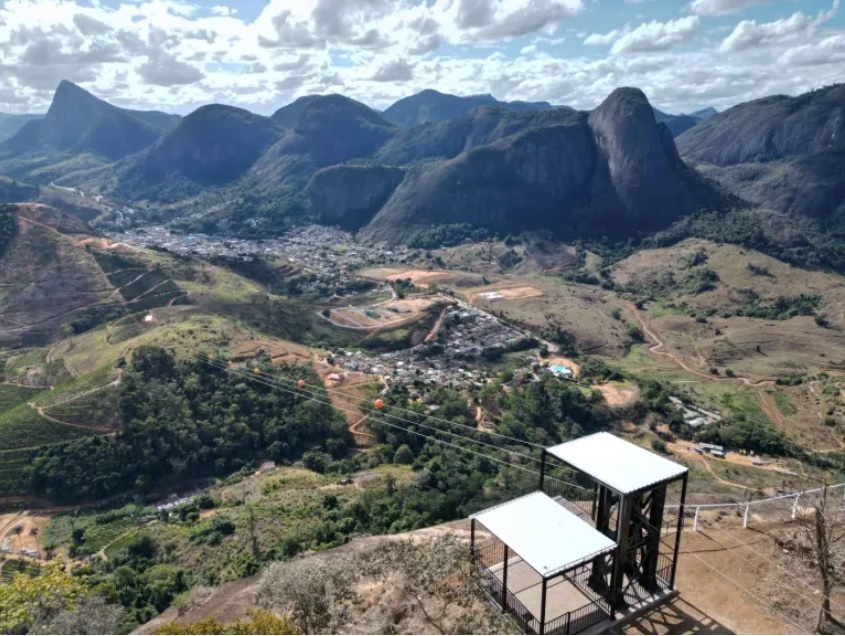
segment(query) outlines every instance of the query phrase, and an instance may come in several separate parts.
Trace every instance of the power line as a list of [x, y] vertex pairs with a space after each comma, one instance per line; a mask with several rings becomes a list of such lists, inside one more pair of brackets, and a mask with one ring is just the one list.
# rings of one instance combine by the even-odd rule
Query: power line
[[778, 615], [797, 629], [799, 634], [807, 631], [784, 613], [778, 610], [772, 605], [768, 603], [758, 595], [752, 592], [732, 578], [726, 574], [720, 569], [709, 563], [694, 552], [683, 552], [682, 554], [690, 556], [700, 561], [716, 573], [737, 587], [769, 609], [774, 613]]
[[[728, 550], [737, 550], [740, 548], [747, 548], [754, 553], [765, 559], [766, 565], [773, 566], [787, 574], [789, 578], [805, 586], [815, 593], [818, 591], [816, 587], [794, 573], [779, 565], [773, 560], [762, 553], [756, 550], [747, 543], [743, 543], [741, 539], [724, 529], [718, 526], [708, 530], [715, 530], [724, 534], [737, 541], [739, 544], [733, 548], [724, 547]], [[803, 598], [815, 601], [807, 592], [802, 591], [798, 588], [784, 584], [791, 589], [796, 591], [797, 594]], [[830, 599], [830, 603], [845, 611], [845, 606], [837, 602], [833, 599]], [[751, 565], [760, 565], [755, 563], [741, 554], [736, 555]]]
[[[422, 427], [437, 432], [458, 437], [470, 442], [512, 454], [535, 462], [540, 461], [538, 458], [478, 440], [450, 431], [444, 430], [422, 422], [415, 422], [391, 413], [379, 411], [383, 416], [392, 418], [412, 426]], [[243, 373], [241, 369], [234, 370], [221, 363], [208, 359], [207, 363], [222, 370], [227, 370], [241, 374]], [[480, 431], [470, 426], [448, 421], [441, 418], [437, 420], [469, 428], [476, 434], [487, 435], [487, 431]], [[313, 391], [308, 391], [300, 387], [290, 379], [289, 384], [297, 387], [300, 394], [305, 394], [313, 397], [318, 394]], [[423, 415], [418, 413], [389, 405], [388, 409], [411, 413], [416, 416]], [[272, 385], [281, 387], [281, 383], [270, 374], [266, 374], [272, 379], [267, 381]], [[349, 399], [339, 401], [355, 406]], [[314, 386], [306, 383], [305, 386]]]
[[[544, 448], [543, 445], [534, 443], [491, 431], [483, 433], [496, 437], [503, 438], [518, 444], [536, 448]], [[463, 427], [473, 431], [478, 432], [474, 427], [431, 415], [425, 416], [431, 420], [443, 422], [450, 425]], [[408, 409], [396, 406], [391, 406], [391, 409], [415, 416], [420, 414]], [[291, 377], [279, 374], [266, 373], [271, 377], [283, 379], [290, 382], [299, 382]], [[349, 398], [350, 400], [355, 399], [355, 397], [340, 391], [336, 390], [332, 393]], [[325, 386], [310, 384], [306, 382], [305, 386], [325, 390]], [[202, 359], [202, 353], [197, 356]]]
[[[459, 446], [431, 436], [415, 431], [408, 430], [400, 426], [387, 422], [383, 422], [387, 425], [411, 434], [416, 435], [458, 450], [472, 454], [509, 467], [519, 469], [539, 476], [539, 472], [530, 469], [519, 465], [510, 463], [474, 450]], [[239, 370], [235, 370], [239, 377], [244, 377], [274, 389], [281, 390], [294, 395], [302, 395], [302, 391], [297, 391], [266, 381], [258, 376], [251, 376]], [[309, 396], [309, 400], [349, 413], [358, 413], [355, 411], [335, 406], [331, 402], [327, 402], [320, 400], [313, 396]], [[479, 443], [469, 438], [465, 438], [457, 434], [435, 429], [442, 433], [453, 435], [470, 442]]]

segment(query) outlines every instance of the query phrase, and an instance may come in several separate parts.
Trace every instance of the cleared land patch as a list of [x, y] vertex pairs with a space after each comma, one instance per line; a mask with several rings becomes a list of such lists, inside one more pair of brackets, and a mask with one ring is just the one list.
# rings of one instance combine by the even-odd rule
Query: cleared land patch
[[426, 288], [433, 283], [454, 285], [459, 287], [463, 287], [482, 284], [483, 279], [482, 275], [455, 270], [432, 270], [410, 269], [398, 267], [381, 267], [363, 270], [358, 273], [363, 277], [388, 282], [400, 280], [410, 280], [416, 286]]
[[628, 406], [636, 402], [639, 396], [639, 389], [633, 384], [618, 382], [612, 382], [606, 384], [596, 385], [592, 387], [601, 392], [609, 406], [614, 407], [619, 407]]

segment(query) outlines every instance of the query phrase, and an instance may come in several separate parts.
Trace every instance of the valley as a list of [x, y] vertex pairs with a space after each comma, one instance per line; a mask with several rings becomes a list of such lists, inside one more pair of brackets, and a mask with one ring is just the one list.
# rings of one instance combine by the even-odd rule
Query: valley
[[[732, 628], [787, 631], [798, 617], [759, 601], [762, 583], [729, 561], [757, 539], [771, 562], [764, 576], [797, 558], [790, 550], [801, 491], [845, 480], [845, 281], [837, 235], [838, 195], [816, 198], [807, 213], [786, 193], [761, 195], [772, 179], [791, 189], [798, 166], [836, 157], [824, 134], [807, 147], [790, 137], [771, 147], [765, 129], [738, 146], [733, 132], [751, 111], [800, 129], [812, 115], [827, 133], [837, 126], [836, 86], [781, 105], [780, 99], [674, 117], [654, 109], [640, 89], [617, 88], [590, 112], [543, 102], [500, 101], [485, 95], [460, 98], [426, 90], [381, 112], [341, 95], [310, 95], [265, 116], [216, 103], [183, 116], [115, 107], [69, 82], [61, 82], [46, 116], [28, 120], [0, 145], [0, 241], [0, 582], [19, 572], [49, 573], [57, 558], [84, 573], [86, 590], [120, 613], [114, 631], [151, 630], [168, 621], [214, 614], [204, 603], [216, 593], [238, 595], [237, 612], [252, 607], [256, 577], [280, 562], [315, 564], [400, 538], [466, 537], [465, 517], [535, 486], [539, 448], [605, 430], [688, 467], [689, 541], [680, 581]], [[740, 579], [748, 614], [720, 613], [714, 564]], [[430, 630], [413, 608], [405, 607], [389, 629]], [[748, 522], [750, 502], [794, 496], [792, 512], [760, 506]], [[367, 629], [386, 619], [363, 610], [348, 624]], [[482, 630], [501, 627], [470, 597]], [[727, 527], [745, 537], [740, 543], [715, 536]]]

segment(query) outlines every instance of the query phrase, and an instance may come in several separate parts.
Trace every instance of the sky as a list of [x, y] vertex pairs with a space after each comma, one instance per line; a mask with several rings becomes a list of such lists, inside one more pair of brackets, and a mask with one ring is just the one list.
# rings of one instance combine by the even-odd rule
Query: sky
[[845, 80], [845, 19], [838, 0], [163, 0], [0, 0], [0, 113], [45, 112], [58, 83], [65, 78], [118, 106], [186, 113], [206, 103], [227, 103], [267, 115], [303, 94], [341, 93], [381, 110], [401, 98], [427, 88], [460, 95], [489, 93], [501, 100], [547, 101], [592, 110], [617, 86], [638, 86], [656, 107], [675, 114], [712, 106], [719, 110], [769, 94], [796, 94]]

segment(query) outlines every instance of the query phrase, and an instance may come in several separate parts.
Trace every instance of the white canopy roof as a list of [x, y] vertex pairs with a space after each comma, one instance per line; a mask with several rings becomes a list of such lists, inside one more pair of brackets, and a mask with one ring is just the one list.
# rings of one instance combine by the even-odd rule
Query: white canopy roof
[[542, 576], [548, 577], [572, 568], [596, 556], [611, 551], [616, 547], [616, 543], [564, 508], [547, 495], [539, 491], [472, 515], [481, 524], [516, 553]]
[[679, 477], [688, 471], [686, 467], [608, 433], [602, 432], [572, 440], [546, 449], [549, 453], [615, 491], [622, 494], [629, 494], [659, 483]]

